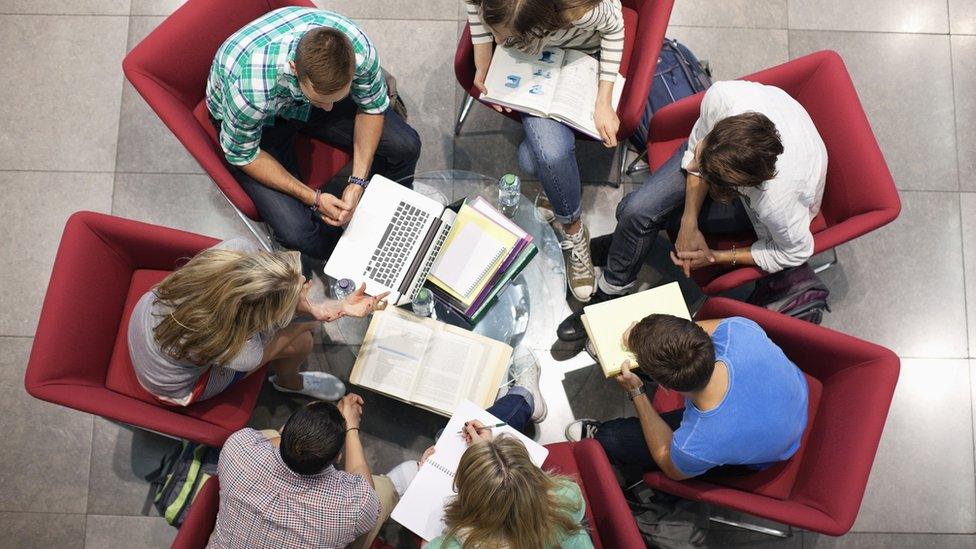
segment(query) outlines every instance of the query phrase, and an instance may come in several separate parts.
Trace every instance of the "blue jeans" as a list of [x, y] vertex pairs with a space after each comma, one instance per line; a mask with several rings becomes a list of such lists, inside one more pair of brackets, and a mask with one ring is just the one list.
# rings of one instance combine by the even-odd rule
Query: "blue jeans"
[[530, 392], [522, 387], [516, 386], [511, 388], [507, 394], [496, 401], [487, 411], [520, 432], [524, 433], [529, 425], [534, 408], [533, 398]]
[[[647, 177], [640, 187], [627, 195], [618, 205], [616, 211], [617, 225], [614, 231], [606, 265], [599, 283], [600, 289], [609, 294], [620, 294], [632, 289], [642, 265], [661, 229], [678, 230], [683, 212], [686, 189], [686, 172], [681, 169], [681, 159], [687, 147], [686, 141], [664, 164]], [[731, 234], [752, 230], [752, 225], [741, 201], [737, 199], [726, 205], [706, 198], [699, 216], [699, 228], [703, 234]]]
[[523, 115], [525, 138], [519, 146], [517, 155], [520, 168], [525, 172], [538, 177], [553, 208], [556, 218], [560, 223], [569, 224], [579, 219], [581, 214], [581, 179], [575, 155], [575, 134], [569, 127], [555, 120], [527, 115]]
[[[277, 242], [285, 248], [299, 251], [304, 255], [324, 261], [330, 256], [342, 234], [342, 229], [325, 224], [308, 206], [295, 198], [258, 182], [239, 169], [232, 168], [231, 172], [254, 203], [263, 220], [270, 226]], [[260, 147], [275, 158], [293, 175], [300, 180], [294, 142], [296, 134], [301, 133], [341, 149], [352, 150], [355, 119], [358, 109], [351, 97], [338, 102], [330, 111], [312, 107], [308, 122], [277, 118], [275, 126], [263, 128]], [[385, 114], [383, 130], [372, 164], [372, 171], [410, 187], [421, 148], [419, 134], [398, 115], [389, 108]]]

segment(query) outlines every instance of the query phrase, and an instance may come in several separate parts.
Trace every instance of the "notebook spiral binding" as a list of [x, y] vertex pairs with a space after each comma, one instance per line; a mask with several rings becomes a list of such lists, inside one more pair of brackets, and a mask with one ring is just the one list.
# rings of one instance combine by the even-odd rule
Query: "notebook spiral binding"
[[494, 257], [473, 282], [471, 286], [464, 291], [462, 295], [470, 296], [481, 281], [485, 279], [492, 270], [496, 263], [502, 256], [505, 252], [504, 248], [496, 252]]
[[429, 464], [438, 470], [453, 478], [454, 474], [450, 469], [443, 465], [431, 459], [429, 457], [426, 463]]

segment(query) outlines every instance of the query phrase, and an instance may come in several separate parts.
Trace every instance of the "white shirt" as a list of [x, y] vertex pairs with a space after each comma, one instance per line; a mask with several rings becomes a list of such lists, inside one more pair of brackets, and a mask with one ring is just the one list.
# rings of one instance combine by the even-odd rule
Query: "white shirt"
[[681, 166], [685, 170], [693, 159], [697, 143], [707, 135], [717, 122], [727, 117], [748, 112], [760, 112], [772, 121], [780, 135], [784, 151], [777, 160], [775, 177], [756, 187], [739, 187], [741, 198], [758, 238], [751, 248], [751, 254], [757, 265], [766, 272], [774, 272], [804, 263], [812, 254], [814, 246], [810, 223], [820, 210], [827, 168], [827, 150], [810, 116], [799, 103], [779, 88], [748, 81], [725, 81], [715, 83], [704, 95], [699, 118], [694, 125]]

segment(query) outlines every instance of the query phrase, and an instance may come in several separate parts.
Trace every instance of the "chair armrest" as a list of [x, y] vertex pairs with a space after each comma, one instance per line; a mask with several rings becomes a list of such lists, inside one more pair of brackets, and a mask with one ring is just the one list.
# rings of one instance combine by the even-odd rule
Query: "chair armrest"
[[683, 98], [662, 108], [655, 113], [651, 120], [649, 134], [649, 142], [655, 142], [668, 141], [681, 138], [687, 138], [700, 114], [700, 107], [705, 92], [700, 92], [694, 95]]
[[194, 499], [190, 509], [170, 549], [201, 549], [205, 548], [214, 529], [219, 506], [219, 480], [217, 476], [212, 476], [203, 485]]
[[673, 6], [674, 0], [644, 0], [638, 11], [637, 35], [630, 55], [631, 62], [626, 75], [627, 80], [618, 108], [620, 123], [618, 137], [622, 139], [630, 136], [634, 133], [646, 106], [663, 40]]
[[606, 547], [643, 547], [643, 540], [624, 496], [617, 482], [614, 472], [602, 447], [595, 439], [585, 439], [573, 445], [573, 453], [576, 460], [580, 476], [590, 503], [590, 510], [597, 524], [601, 540]]

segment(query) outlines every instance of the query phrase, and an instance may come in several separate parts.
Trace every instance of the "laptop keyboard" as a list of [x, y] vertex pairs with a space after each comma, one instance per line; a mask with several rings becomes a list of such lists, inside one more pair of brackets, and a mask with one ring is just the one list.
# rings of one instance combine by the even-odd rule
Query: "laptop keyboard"
[[393, 288], [402, 270], [408, 263], [408, 255], [421, 234], [422, 229], [427, 221], [429, 214], [401, 200], [391, 221], [373, 254], [371, 259], [365, 270], [364, 275], [375, 281], [388, 287]]
[[423, 288], [423, 284], [433, 265], [446, 238], [450, 231], [450, 227], [445, 224], [441, 226], [441, 231], [437, 238], [432, 245], [432, 250], [419, 274], [417, 278], [421, 283], [418, 283], [411, 296], [411, 300], [415, 298], [417, 294]]

